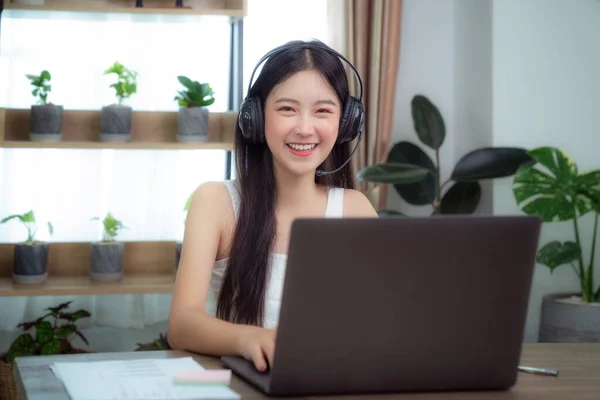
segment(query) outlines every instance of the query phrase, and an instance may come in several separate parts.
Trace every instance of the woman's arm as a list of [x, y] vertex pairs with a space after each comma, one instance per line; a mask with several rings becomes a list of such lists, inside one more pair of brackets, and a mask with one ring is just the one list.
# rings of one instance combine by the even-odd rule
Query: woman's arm
[[218, 356], [231, 355], [241, 356], [253, 361], [256, 367], [262, 371], [265, 366], [265, 357], [271, 362], [274, 344], [274, 331], [254, 326], [233, 324], [208, 315], [205, 310], [212, 269], [216, 259], [220, 240], [228, 215], [232, 214], [227, 188], [220, 182], [210, 182], [202, 185], [194, 192], [187, 215], [182, 252], [174, 288], [167, 333], [169, 344], [173, 349], [179, 349]]

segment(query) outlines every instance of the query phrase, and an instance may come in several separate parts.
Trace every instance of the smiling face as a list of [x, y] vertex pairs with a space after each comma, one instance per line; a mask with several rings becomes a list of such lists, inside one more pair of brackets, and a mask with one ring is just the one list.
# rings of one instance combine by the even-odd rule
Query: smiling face
[[333, 148], [338, 134], [339, 122], [342, 110], [342, 105], [334, 90], [324, 78], [315, 70], [306, 70], [294, 74], [274, 88], [266, 99], [265, 106], [265, 135], [267, 143], [273, 155], [274, 168], [282, 168], [295, 175], [315, 174], [315, 170], [327, 157]]

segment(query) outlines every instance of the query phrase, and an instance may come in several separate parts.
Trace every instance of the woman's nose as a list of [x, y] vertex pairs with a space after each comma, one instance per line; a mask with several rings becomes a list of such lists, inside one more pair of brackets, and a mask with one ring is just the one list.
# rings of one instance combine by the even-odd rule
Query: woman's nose
[[303, 114], [298, 117], [298, 121], [297, 130], [298, 133], [304, 135], [309, 135], [313, 133], [314, 133], [314, 122], [311, 117], [310, 115]]

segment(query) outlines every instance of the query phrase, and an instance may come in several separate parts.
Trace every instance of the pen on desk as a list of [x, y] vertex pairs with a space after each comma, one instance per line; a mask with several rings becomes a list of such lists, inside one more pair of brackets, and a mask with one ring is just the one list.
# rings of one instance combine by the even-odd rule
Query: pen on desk
[[558, 376], [558, 372], [557, 370], [542, 368], [523, 366], [518, 366], [518, 370], [524, 372], [534, 374], [553, 376]]

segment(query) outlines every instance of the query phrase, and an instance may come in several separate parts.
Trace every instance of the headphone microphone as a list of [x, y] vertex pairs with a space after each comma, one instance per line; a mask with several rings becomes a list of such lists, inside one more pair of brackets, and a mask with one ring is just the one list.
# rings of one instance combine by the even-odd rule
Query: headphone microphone
[[[321, 176], [336, 173], [346, 166], [358, 148], [362, 137], [364, 126], [364, 107], [362, 103], [362, 96], [363, 88], [361, 79], [355, 67], [340, 53], [325, 45], [312, 42], [291, 42], [278, 47], [270, 51], [259, 60], [251, 75], [247, 93], [251, 90], [254, 76], [259, 66], [268, 59], [284, 51], [295, 48], [324, 50], [344, 61], [352, 70], [358, 84], [358, 98], [348, 95], [342, 112], [336, 144], [349, 142], [358, 139], [354, 148], [345, 162], [339, 167], [331, 171], [316, 170], [316, 175]], [[245, 98], [240, 107], [238, 115], [238, 123], [243, 137], [254, 143], [265, 143], [264, 130], [264, 115], [260, 98], [250, 96]]]
[[345, 162], [339, 167], [334, 170], [330, 171], [323, 171], [318, 169], [316, 170], [316, 174], [317, 176], [321, 176], [335, 173], [339, 171], [348, 164], [352, 158], [353, 155], [358, 148], [359, 144], [362, 139], [362, 128], [360, 132], [359, 131], [358, 139], [354, 148]]

